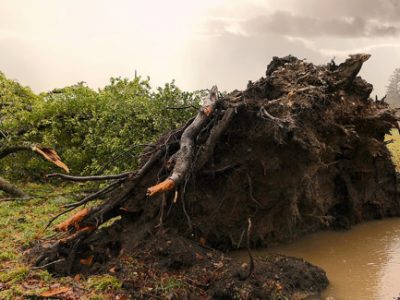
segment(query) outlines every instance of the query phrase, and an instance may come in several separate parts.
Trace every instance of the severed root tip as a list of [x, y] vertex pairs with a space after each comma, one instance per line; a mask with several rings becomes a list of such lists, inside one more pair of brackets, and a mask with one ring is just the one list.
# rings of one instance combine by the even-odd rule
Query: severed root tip
[[67, 231], [72, 227], [76, 229], [77, 230], [81, 229], [80, 228], [79, 224], [83, 219], [89, 212], [89, 208], [85, 208], [69, 218], [63, 222], [57, 225], [55, 228], [56, 231]]
[[94, 226], [87, 226], [82, 228], [81, 228], [77, 231], [71, 235], [66, 237], [59, 240], [60, 243], [65, 244], [69, 243], [69, 242], [73, 241], [79, 236], [84, 233], [88, 233], [92, 232], [97, 228]]
[[398, 121], [395, 122], [395, 127], [396, 127], [400, 135], [400, 122]]
[[147, 196], [153, 196], [161, 192], [164, 192], [173, 189], [175, 186], [175, 181], [169, 178], [162, 182], [147, 189]]
[[208, 105], [204, 107], [203, 106], [202, 110], [204, 114], [208, 117], [212, 114], [213, 110], [213, 108], [209, 105]]
[[94, 256], [92, 255], [90, 256], [89, 257], [80, 259], [79, 261], [81, 265], [91, 266], [93, 264], [93, 260]]
[[37, 153], [44, 157], [47, 160], [51, 162], [62, 169], [67, 173], [69, 173], [69, 169], [67, 165], [66, 164], [62, 162], [60, 157], [55, 150], [54, 150], [50, 148], [46, 148], [35, 145], [35, 146], [32, 147], [32, 150]]

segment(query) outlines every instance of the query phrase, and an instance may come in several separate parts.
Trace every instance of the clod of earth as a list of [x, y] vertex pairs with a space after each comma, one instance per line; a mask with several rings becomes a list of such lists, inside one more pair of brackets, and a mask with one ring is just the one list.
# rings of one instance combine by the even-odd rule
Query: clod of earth
[[[382, 101], [369, 99], [373, 86], [357, 75], [369, 55], [357, 53], [338, 66], [333, 62], [320, 66], [292, 57], [274, 58], [267, 68], [266, 76], [255, 82], [250, 82], [245, 90], [222, 95], [213, 87], [196, 117], [190, 120], [180, 128], [161, 137], [150, 154], [143, 155], [140, 169], [118, 177], [109, 185], [95, 194], [87, 197], [70, 208], [78, 207], [94, 199], [108, 197], [100, 204], [73, 217], [55, 228], [68, 230], [70, 236], [60, 240], [47, 241], [32, 251], [37, 266], [46, 266], [50, 271], [62, 274], [108, 270], [128, 257], [133, 257], [139, 262], [136, 266], [121, 264], [120, 275], [136, 297], [143, 298], [160, 295], [165, 289], [144, 290], [149, 278], [160, 279], [167, 273], [179, 278], [179, 282], [188, 288], [184, 291], [193, 297], [238, 298], [266, 298], [274, 296], [290, 296], [298, 292], [317, 292], [325, 288], [328, 282], [324, 271], [299, 259], [277, 256], [273, 256], [241, 266], [224, 257], [218, 250], [226, 251], [239, 248], [265, 246], [325, 228], [346, 228], [365, 220], [400, 215], [395, 168], [383, 139], [398, 122], [394, 112]], [[116, 217], [121, 217], [107, 227], [100, 225]], [[90, 264], [83, 263], [89, 256]]]

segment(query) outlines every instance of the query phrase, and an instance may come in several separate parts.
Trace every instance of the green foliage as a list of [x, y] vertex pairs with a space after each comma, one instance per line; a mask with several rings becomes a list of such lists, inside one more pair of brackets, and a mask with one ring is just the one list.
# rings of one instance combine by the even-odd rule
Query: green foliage
[[29, 272], [29, 269], [25, 266], [23, 266], [10, 271], [6, 273], [1, 274], [0, 277], [0, 282], [6, 283], [8, 282], [12, 283], [16, 283], [25, 279]]
[[[23, 135], [24, 130], [19, 124], [28, 123], [35, 106], [41, 101], [41, 98], [35, 95], [29, 88], [23, 87], [18, 83], [12, 80], [7, 79], [4, 74], [0, 72], [0, 147], [1, 147], [9, 143], [17, 142], [19, 136]], [[4, 172], [10, 171], [13, 169], [13, 165], [9, 159], [6, 159], [0, 163], [0, 170]]]
[[32, 110], [34, 105], [41, 99], [33, 93], [29, 88], [23, 87], [18, 83], [12, 80], [7, 79], [4, 74], [0, 71], [0, 121], [1, 129], [6, 129], [13, 126], [17, 122], [22, 121], [26, 121], [29, 114]]
[[[197, 111], [193, 108], [185, 109], [168, 109], [169, 107], [198, 106], [199, 98], [195, 93], [182, 92], [173, 81], [153, 91], [148, 80], [137, 77], [131, 80], [124, 78], [112, 78], [107, 86], [97, 91], [92, 90], [83, 82], [35, 96], [29, 89], [23, 88], [17, 83], [7, 79], [1, 74], [2, 85], [0, 91], [1, 98], [6, 103], [0, 112], [3, 117], [2, 131], [7, 132], [10, 142], [25, 141], [36, 142], [56, 149], [73, 174], [90, 174], [113, 173], [136, 168], [138, 155], [146, 144], [154, 142], [162, 133], [178, 127]], [[56, 171], [55, 167], [30, 153], [19, 153], [14, 156], [3, 159], [0, 163], [0, 169], [9, 176], [20, 177], [40, 177], [49, 172]]]
[[3, 261], [11, 261], [15, 259], [16, 257], [16, 256], [13, 252], [9, 251], [4, 252], [0, 253], [0, 262]]
[[387, 146], [391, 154], [393, 163], [394, 163], [397, 172], [400, 172], [400, 135], [398, 130], [396, 129], [392, 129], [390, 133], [390, 134], [385, 137], [386, 142], [388, 143]]

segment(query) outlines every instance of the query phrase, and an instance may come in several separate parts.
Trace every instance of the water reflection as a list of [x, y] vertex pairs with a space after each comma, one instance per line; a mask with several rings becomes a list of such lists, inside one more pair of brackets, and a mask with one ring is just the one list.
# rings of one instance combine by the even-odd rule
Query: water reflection
[[369, 222], [356, 226], [351, 231], [335, 232], [323, 232], [312, 234], [290, 244], [263, 250], [255, 251], [255, 255], [261, 256], [267, 253], [279, 253], [291, 256], [301, 257], [316, 265], [321, 266], [326, 272], [331, 283], [328, 289], [321, 295], [315, 299], [323, 299], [348, 300], [376, 300], [393, 299], [400, 294], [400, 218]]

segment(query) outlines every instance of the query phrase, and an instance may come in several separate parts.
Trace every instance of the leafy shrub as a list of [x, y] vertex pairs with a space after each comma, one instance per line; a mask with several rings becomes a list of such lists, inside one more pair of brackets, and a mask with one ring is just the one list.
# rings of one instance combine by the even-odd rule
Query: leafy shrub
[[[88, 87], [84, 82], [38, 95], [3, 76], [0, 85], [1, 101], [7, 104], [0, 107], [2, 125], [1, 130], [8, 133], [7, 143], [15, 143], [21, 141], [29, 141], [55, 148], [74, 174], [89, 174], [114, 173], [134, 168], [137, 163], [137, 158], [144, 145], [154, 142], [161, 133], [176, 128], [197, 111], [193, 108], [185, 109], [168, 109], [172, 107], [190, 106], [195, 107], [199, 105], [198, 93], [182, 92], [173, 81], [155, 90], [151, 88], [149, 79], [138, 77], [133, 79], [119, 78], [111, 78], [108, 85], [96, 91]], [[0, 161], [0, 168], [6, 175], [23, 178], [39, 178], [48, 172], [55, 171], [54, 167], [29, 153], [19, 153]], [[0, 142], [0, 147], [5, 141], [4, 137]]]

